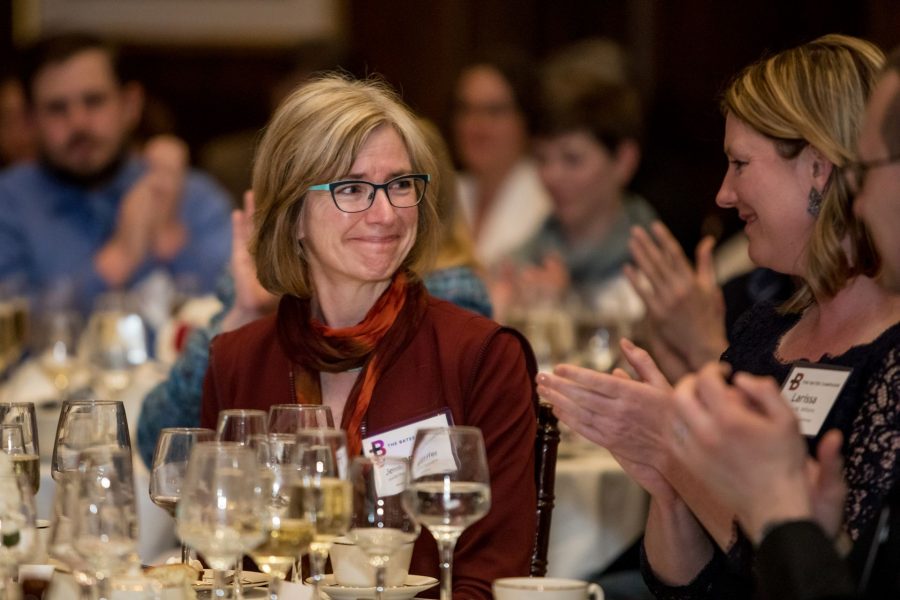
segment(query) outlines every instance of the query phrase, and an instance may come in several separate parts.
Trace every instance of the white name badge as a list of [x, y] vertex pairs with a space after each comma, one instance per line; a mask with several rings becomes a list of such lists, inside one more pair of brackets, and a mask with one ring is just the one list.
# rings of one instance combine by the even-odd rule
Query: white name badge
[[[419, 429], [446, 427], [452, 425], [452, 418], [448, 409], [443, 409], [437, 413], [424, 418], [405, 423], [396, 427], [374, 434], [363, 439], [363, 451], [365, 456], [371, 459], [384, 456], [398, 457], [408, 459], [412, 454], [416, 434]], [[376, 485], [379, 495], [388, 496], [402, 492], [405, 486], [405, 470], [400, 468], [393, 469], [376, 466]], [[452, 453], [447, 449], [452, 461]]]
[[824, 422], [851, 373], [851, 368], [800, 362], [794, 365], [782, 387], [782, 394], [790, 404], [799, 421], [801, 433], [806, 436], [815, 436], [819, 433]]
[[369, 436], [363, 439], [363, 451], [365, 456], [369, 458], [380, 456], [391, 456], [403, 458], [409, 458], [412, 453], [416, 433], [419, 429], [426, 428], [448, 427], [452, 425], [452, 418], [448, 409], [444, 409], [436, 413], [420, 419], [404, 423], [398, 426]]

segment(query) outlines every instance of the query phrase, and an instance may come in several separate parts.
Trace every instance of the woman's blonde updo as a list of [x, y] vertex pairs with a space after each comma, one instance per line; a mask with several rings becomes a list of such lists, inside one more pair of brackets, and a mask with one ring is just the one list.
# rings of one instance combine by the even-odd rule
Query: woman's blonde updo
[[[772, 140], [781, 158], [794, 159], [809, 144], [834, 165], [828, 185], [824, 191], [819, 215], [806, 250], [804, 285], [782, 308], [790, 313], [801, 310], [818, 298], [833, 297], [851, 277], [858, 275], [874, 276], [881, 262], [862, 223], [854, 217], [846, 185], [838, 170], [856, 159], [855, 145], [861, 127], [867, 99], [874, 87], [884, 61], [884, 54], [870, 42], [844, 35], [831, 34], [752, 64], [739, 73], [726, 90], [721, 103], [722, 113], [733, 115]], [[841, 245], [849, 240], [849, 255]]]
[[255, 197], [254, 232], [250, 245], [260, 283], [270, 292], [308, 298], [313, 294], [307, 259], [296, 237], [298, 221], [309, 187], [337, 180], [347, 175], [358, 153], [370, 134], [381, 125], [393, 126], [404, 142], [411, 162], [412, 171], [432, 175], [425, 197], [418, 207], [418, 228], [416, 240], [402, 266], [418, 274], [428, 267], [435, 253], [438, 223], [435, 208], [435, 193], [441, 184], [434, 157], [412, 113], [384, 82], [371, 80], [355, 80], [341, 74], [328, 74], [300, 86], [280, 105], [267, 127], [256, 153], [252, 185]]

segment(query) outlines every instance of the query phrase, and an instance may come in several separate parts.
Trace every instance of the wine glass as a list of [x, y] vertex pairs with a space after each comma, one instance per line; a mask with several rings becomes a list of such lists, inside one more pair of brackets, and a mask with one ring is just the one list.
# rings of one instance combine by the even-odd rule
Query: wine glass
[[120, 574], [137, 561], [138, 526], [131, 449], [106, 446], [86, 449], [81, 454], [79, 462], [77, 511], [75, 515], [72, 547], [87, 572], [94, 578], [100, 599], [110, 599], [110, 578]]
[[346, 533], [350, 525], [352, 501], [347, 473], [347, 443], [345, 431], [335, 429], [302, 429], [297, 432], [297, 460], [305, 507], [315, 530], [315, 537], [310, 546], [310, 571], [314, 588], [314, 598], [319, 598], [319, 588], [324, 575], [324, 570], [333, 540]]
[[248, 445], [251, 435], [264, 435], [268, 433], [266, 425], [267, 416], [264, 411], [252, 409], [227, 409], [219, 412], [216, 433], [216, 441], [229, 442], [234, 442], [244, 445]]
[[78, 355], [78, 346], [82, 330], [82, 320], [80, 315], [74, 311], [58, 310], [45, 315], [38, 327], [37, 340], [37, 364], [54, 385], [58, 396], [64, 400], [69, 396], [73, 380], [80, 367]]
[[183, 542], [201, 552], [214, 571], [213, 598], [222, 598], [226, 596], [225, 570], [239, 561], [242, 555], [265, 540], [263, 524], [265, 520], [264, 497], [259, 480], [257, 461], [252, 448], [233, 442], [199, 442], [192, 448], [181, 496], [176, 508], [177, 531]]
[[420, 428], [417, 432], [411, 458], [410, 481], [404, 495], [404, 504], [417, 521], [428, 529], [437, 542], [440, 555], [441, 587], [440, 600], [452, 600], [452, 566], [454, 549], [459, 536], [468, 526], [484, 517], [488, 513], [491, 503], [490, 478], [481, 430], [473, 427]]
[[21, 464], [19, 470], [29, 471], [34, 469], [38, 470], [37, 479], [32, 481], [33, 485], [32, 491], [36, 495], [41, 482], [40, 472], [41, 452], [38, 442], [37, 427], [37, 420], [34, 415], [34, 402], [8, 402], [0, 405], [0, 423], [7, 424], [16, 424], [22, 427], [23, 452], [17, 453], [13, 460], [17, 465]]
[[322, 428], [333, 429], [335, 425], [330, 407], [323, 405], [289, 404], [276, 404], [269, 407], [267, 428], [269, 433], [295, 433], [301, 429], [308, 428]]
[[98, 394], [105, 397], [115, 398], [130, 385], [134, 368], [146, 362], [148, 355], [148, 349], [146, 329], [142, 318], [138, 313], [130, 308], [124, 295], [113, 293], [100, 296], [96, 302], [96, 307], [89, 320], [83, 342], [85, 355], [92, 369], [93, 385]]
[[301, 556], [306, 553], [313, 538], [313, 528], [304, 505], [303, 490], [300, 486], [296, 452], [297, 440], [293, 434], [269, 434], [265, 436], [252, 436], [250, 445], [256, 450], [266, 502], [266, 514], [265, 526], [267, 537], [263, 543], [250, 551], [250, 555], [263, 572], [272, 575], [269, 587], [269, 600], [277, 600], [281, 592], [281, 585], [290, 570]]
[[[204, 428], [165, 428], [160, 431], [152, 462], [149, 490], [151, 500], [174, 517], [177, 503], [180, 497], [191, 449], [198, 442], [211, 441], [215, 440], [215, 431]], [[187, 564], [189, 560], [189, 548], [182, 543], [181, 551], [182, 563]]]
[[32, 495], [36, 495], [40, 481], [40, 459], [38, 455], [29, 453], [25, 443], [22, 427], [19, 423], [5, 423], [0, 425], [0, 450], [8, 456], [12, 464], [14, 473], [23, 478], [29, 484]]
[[348, 537], [363, 550], [375, 571], [375, 600], [382, 600], [385, 587], [385, 577], [386, 567], [392, 555], [405, 544], [412, 542], [418, 537], [420, 529], [418, 523], [405, 509], [402, 499], [408, 480], [409, 463], [406, 459], [391, 457], [376, 457], [371, 459], [358, 457], [351, 462], [348, 475], [352, 490], [353, 515]]
[[54, 480], [59, 480], [62, 473], [77, 471], [80, 453], [89, 448], [97, 446], [114, 447], [131, 450], [130, 435], [124, 407], [122, 401], [92, 400], [64, 401], [58, 424], [51, 465], [51, 474]]

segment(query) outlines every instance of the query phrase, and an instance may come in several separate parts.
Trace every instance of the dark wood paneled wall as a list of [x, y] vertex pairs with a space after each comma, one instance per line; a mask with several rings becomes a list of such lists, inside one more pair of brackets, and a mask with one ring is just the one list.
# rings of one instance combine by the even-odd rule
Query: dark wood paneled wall
[[[713, 198], [725, 165], [721, 153], [722, 121], [716, 105], [716, 95], [733, 72], [766, 51], [775, 51], [833, 30], [866, 37], [887, 49], [900, 42], [900, 5], [894, 0], [861, 0], [854, 2], [830, 2], [826, 0], [761, 0], [751, 3], [704, 0], [350, 0], [345, 4], [348, 57], [343, 66], [360, 75], [378, 73], [399, 88], [414, 108], [446, 128], [454, 77], [461, 66], [480, 49], [499, 44], [516, 47], [538, 59], [570, 41], [599, 34], [617, 39], [631, 51], [648, 108], [644, 164], [635, 184], [659, 209], [685, 244], [694, 243], [703, 215], [711, 211]], [[151, 94], [171, 109], [176, 129], [195, 149], [217, 135], [249, 127], [261, 127], [269, 111], [268, 91], [291, 62], [292, 49], [181, 48], [125, 45], [126, 54]], [[0, 3], [0, 51], [6, 60], [12, 47], [12, 21], [9, 3]]]

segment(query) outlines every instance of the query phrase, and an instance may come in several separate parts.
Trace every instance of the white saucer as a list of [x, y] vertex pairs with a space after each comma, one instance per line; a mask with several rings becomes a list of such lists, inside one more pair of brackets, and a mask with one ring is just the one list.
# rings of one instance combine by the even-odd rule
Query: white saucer
[[[384, 600], [408, 600], [414, 598], [418, 593], [433, 587], [439, 583], [437, 579], [431, 577], [416, 575], [408, 575], [406, 581], [403, 586], [385, 588], [383, 595]], [[374, 598], [375, 587], [353, 587], [336, 585], [333, 573], [324, 577], [321, 589], [333, 600], [350, 600]], [[311, 583], [311, 579], [307, 578], [307, 583]]]
[[[243, 588], [253, 588], [265, 586], [269, 583], [271, 576], [263, 573], [243, 570], [241, 576], [241, 580]], [[213, 569], [205, 569], [200, 580], [193, 583], [192, 587], [195, 591], [212, 590], [213, 586]], [[226, 580], [230, 585], [233, 575], [233, 571], [226, 571]]]

